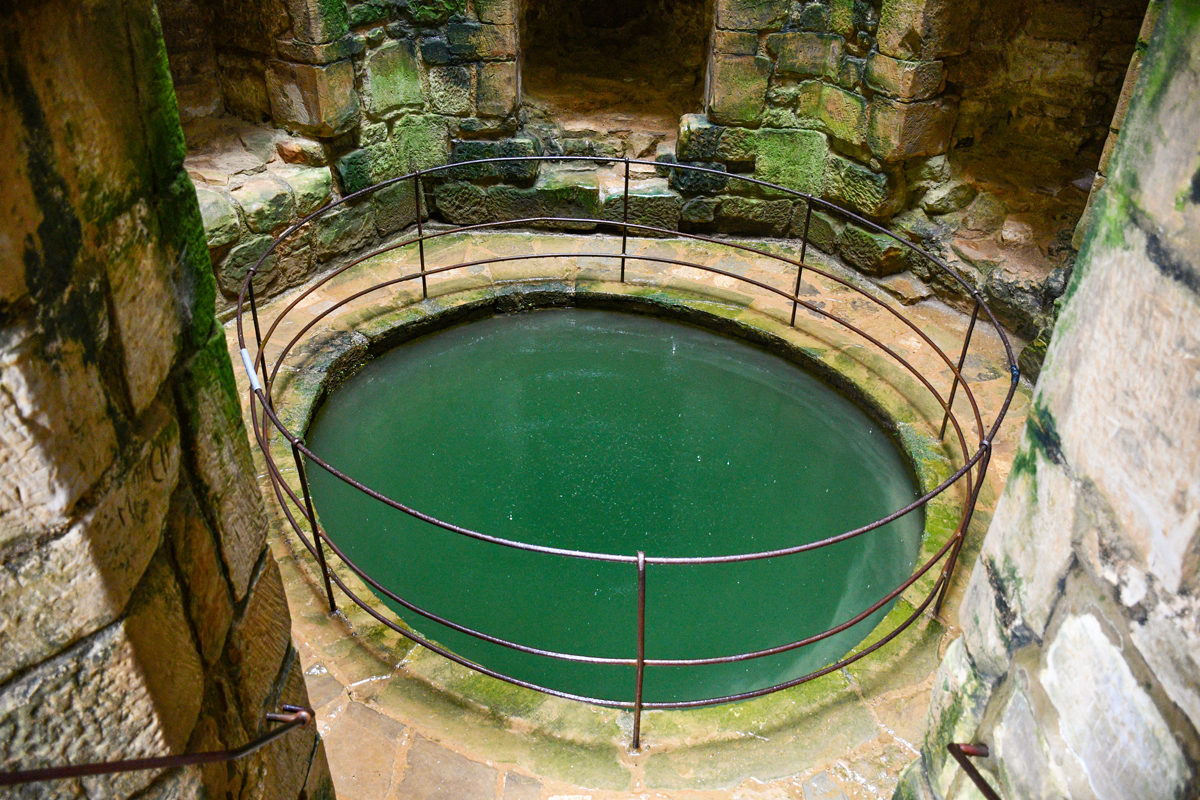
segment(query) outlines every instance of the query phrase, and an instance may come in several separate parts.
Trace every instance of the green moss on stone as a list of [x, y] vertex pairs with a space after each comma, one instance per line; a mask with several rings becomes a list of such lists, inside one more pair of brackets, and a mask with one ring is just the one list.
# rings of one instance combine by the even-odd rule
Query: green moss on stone
[[823, 193], [825, 181], [825, 165], [829, 150], [826, 135], [816, 131], [799, 129], [762, 129], [757, 138], [757, 155], [754, 177], [758, 179], [817, 196]]

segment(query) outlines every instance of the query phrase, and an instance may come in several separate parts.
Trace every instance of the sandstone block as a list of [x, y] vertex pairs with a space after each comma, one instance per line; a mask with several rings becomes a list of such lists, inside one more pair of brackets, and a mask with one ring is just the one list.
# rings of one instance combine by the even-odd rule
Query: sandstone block
[[281, 159], [287, 163], [315, 167], [328, 165], [329, 160], [323, 144], [316, 140], [298, 136], [280, 139], [276, 145], [277, 151]]
[[828, 141], [825, 135], [817, 131], [786, 129], [761, 129], [758, 138], [758, 155], [755, 166], [754, 177], [758, 179], [817, 196], [821, 195], [824, 189], [826, 159], [829, 152]]
[[279, 39], [276, 44], [277, 54], [285, 60], [308, 64], [323, 65], [347, 59], [363, 51], [365, 44], [361, 38], [349, 35], [328, 42], [317, 44], [297, 39], [289, 38]]
[[[408, 180], [375, 191], [370, 198], [371, 213], [377, 234], [384, 237], [416, 222], [416, 201], [415, 186]], [[422, 219], [429, 217], [426, 209], [422, 208]]]
[[236, 210], [227, 196], [217, 190], [199, 183], [196, 187], [197, 198], [200, 209], [208, 247], [215, 248], [230, 244], [237, 240], [241, 231], [241, 223]]
[[456, 116], [464, 116], [472, 113], [472, 101], [475, 73], [473, 67], [459, 66], [441, 66], [429, 68], [429, 91], [431, 108], [438, 113]]
[[232, 195], [241, 207], [247, 224], [251, 231], [258, 233], [271, 233], [292, 221], [295, 217], [296, 205], [288, 184], [269, 173], [264, 173], [248, 180], [241, 186], [232, 191]]
[[[461, 225], [476, 224], [487, 221], [490, 217], [487, 207], [488, 191], [468, 182], [448, 182], [437, 186], [434, 193], [437, 209], [446, 220], [452, 223]], [[521, 215], [513, 218], [522, 218], [535, 215]]]
[[904, 201], [903, 181], [901, 173], [876, 172], [853, 160], [831, 153], [826, 164], [824, 198], [857, 211], [868, 217], [879, 218], [888, 217], [900, 210]]
[[236, 689], [241, 708], [243, 723], [248, 731], [257, 731], [262, 724], [267, 702], [279, 678], [290, 640], [290, 618], [279, 570], [274, 560], [268, 556], [262, 563], [262, 568], [250, 589], [244, 612], [231, 628], [226, 654], [236, 680]]
[[[542, 214], [546, 216], [582, 219], [596, 219], [600, 214], [601, 208], [598, 176], [590, 171], [557, 170], [542, 173], [533, 189], [537, 196]], [[595, 227], [594, 223], [581, 222], [554, 224], [550, 226], [576, 230], [589, 230]]]
[[947, 743], [973, 741], [984, 712], [990, 692], [990, 685], [974, 668], [963, 639], [959, 638], [950, 644], [936, 675], [927, 716], [927, 735], [922, 747], [922, 754], [927, 766], [930, 779], [935, 787], [940, 787], [944, 795], [950, 783], [960, 771], [955, 761], [949, 755], [946, 749]]
[[64, 533], [38, 546], [7, 553], [0, 574], [0, 614], [8, 623], [0, 629], [0, 682], [119, 618], [159, 543], [164, 519], [177, 477], [180, 455], [178, 426], [166, 408], [158, 405], [146, 413], [146, 438], [133, 443], [101, 481], [96, 505]]
[[1028, 798], [1070, 797], [1069, 785], [1060, 768], [1054, 763], [1047, 747], [1047, 738], [1043, 728], [1045, 723], [1036, 718], [1030, 701], [1025, 692], [1019, 687], [1012, 692], [992, 735], [996, 761], [1000, 767], [1002, 786], [1008, 790], [1006, 794]]
[[1180, 625], [1166, 608], [1159, 606], [1145, 621], [1131, 625], [1132, 640], [1173, 702], [1184, 712], [1194, 725], [1200, 720], [1200, 641], [1196, 631]]
[[989, 192], [984, 192], [977, 195], [967, 208], [963, 221], [964, 226], [970, 230], [989, 233], [999, 230], [1003, 224], [1007, 212], [1002, 202]]
[[[806, 234], [810, 246], [814, 246], [819, 250], [828, 254], [836, 254], [838, 240], [846, 224], [844, 220], [814, 208], [811, 216], [799, 211], [793, 215], [792, 227], [789, 235], [795, 238], [803, 238]], [[806, 217], [807, 219], [807, 234], [806, 231]]]
[[772, 236], [782, 236], [788, 229], [791, 221], [794, 202], [790, 200], [762, 200], [740, 197], [724, 197], [716, 209], [714, 222], [719, 232]]
[[[47, 767], [65, 764], [156, 756], [166, 753], [167, 739], [154, 699], [138, 661], [138, 654], [127, 633], [125, 621], [110, 626], [36, 667], [0, 689], [0, 762], [6, 769]], [[97, 776], [69, 782], [57, 797], [128, 797], [148, 786], [155, 776], [155, 772], [134, 772], [111, 776]]]
[[384, 171], [383, 165], [376, 165], [377, 160], [386, 160], [390, 149], [373, 146], [348, 151], [337, 159], [334, 165], [343, 195], [351, 195], [376, 183]]
[[923, 61], [931, 61], [947, 55], [957, 55], [965, 52], [970, 42], [969, 5], [955, 0], [883, 0], [876, 37], [879, 51], [894, 58]]
[[163, 239], [159, 234], [158, 218], [143, 200], [108, 225], [103, 236], [115, 330], [120, 339], [124, 353], [122, 365], [135, 413], [139, 413], [152, 402], [173, 366], [182, 338], [180, 315], [169, 269], [173, 261], [164, 250]]
[[404, 173], [433, 168], [447, 163], [450, 155], [449, 123], [441, 116], [431, 114], [427, 115], [408, 115], [392, 126], [391, 139], [397, 156], [399, 167]]
[[873, 153], [884, 160], [890, 161], [946, 153], [957, 112], [957, 102], [948, 99], [903, 103], [878, 95], [872, 100], [868, 128], [868, 143]]
[[[475, 140], [456, 140], [451, 148], [450, 163], [459, 163], [498, 158], [530, 158], [541, 154], [540, 142], [532, 137], [522, 136], [497, 141]], [[452, 169], [446, 173], [455, 179], [494, 181], [499, 180], [510, 183], [529, 184], [537, 178], [539, 166], [537, 161], [510, 162], [473, 164]]]
[[485, 116], [507, 117], [515, 110], [518, 100], [518, 70], [516, 61], [482, 62], [478, 66], [476, 98], [478, 113]]
[[476, 13], [481, 22], [496, 24], [516, 24], [516, 0], [476, 0], [475, 5]]
[[[228, 253], [217, 269], [217, 284], [226, 296], [236, 298], [242, 287], [247, 274], [273, 243], [273, 238], [267, 234], [247, 234]], [[255, 291], [261, 294], [267, 286], [275, 282], [278, 252], [271, 252], [259, 267], [253, 283]]]
[[443, 23], [457, 13], [460, 14], [466, 11], [466, 0], [408, 0], [405, 4], [405, 10], [407, 14], [414, 22], [424, 25]]
[[424, 100], [420, 69], [418, 64], [414, 45], [410, 40], [390, 41], [369, 54], [364, 60], [363, 92], [368, 112], [376, 116], [383, 116], [404, 108], [418, 108], [423, 106]]
[[319, 167], [308, 168], [287, 166], [274, 168], [273, 173], [287, 184], [291, 190], [295, 203], [297, 217], [303, 217], [323, 206], [331, 199], [332, 189], [332, 176], [329, 168]]
[[292, 31], [295, 38], [303, 42], [318, 43], [331, 42], [348, 34], [348, 15], [345, 3], [326, 0], [287, 0], [288, 9], [292, 22]]
[[79, 345], [69, 341], [59, 346], [53, 363], [46, 358], [46, 341], [18, 323], [5, 331], [10, 343], [0, 355], [0, 384], [6, 389], [0, 393], [0, 467], [5, 477], [0, 483], [0, 512], [7, 524], [0, 526], [0, 546], [26, 530], [32, 532], [61, 526], [75, 501], [105, 472], [117, 450], [116, 433], [107, 411], [107, 398], [97, 365]]
[[723, 191], [728, 184], [728, 179], [725, 175], [725, 168], [723, 164], [715, 162], [697, 162], [686, 166], [691, 166], [714, 171], [706, 172], [682, 168], [674, 168], [669, 171], [669, 187], [673, 190], [687, 195], [702, 194], [711, 194]]
[[[678, 230], [683, 206], [683, 198], [668, 188], [666, 179], [656, 179], [631, 186], [628, 205], [628, 222], [671, 230]], [[622, 192], [618, 192], [605, 197], [601, 217], [608, 220], [619, 221], [625, 218], [625, 206]], [[630, 232], [634, 235], [650, 235], [643, 232]]]
[[[263, 752], [265, 771], [264, 784], [268, 791], [265, 800], [291, 800], [300, 796], [308, 777], [305, 769], [312, 760], [314, 747], [318, 746], [316, 726], [311, 725], [304, 729], [295, 731]], [[287, 667], [282, 682], [270, 704], [274, 706], [285, 704], [311, 707], [306, 689], [298, 655], [292, 649], [286, 656]]]
[[907, 265], [907, 250], [894, 239], [884, 234], [865, 229], [853, 224], [848, 224], [839, 237], [838, 250], [842, 258], [861, 272], [874, 276], [881, 276], [893, 274], [903, 271]]
[[722, 124], [743, 125], [757, 122], [761, 117], [768, 83], [771, 72], [771, 63], [769, 59], [762, 57], [717, 55], [713, 57], [711, 94], [709, 100], [709, 115], [712, 120]]
[[777, 27], [786, 17], [790, 4], [787, 0], [717, 0], [717, 28], [729, 30], [758, 30]]
[[461, 59], [487, 61], [504, 61], [516, 59], [516, 27], [512, 24], [501, 25], [469, 22], [452, 22], [446, 26], [446, 40], [451, 54]]
[[921, 62], [901, 60], [875, 52], [866, 62], [865, 80], [870, 87], [889, 96], [910, 102], [932, 98], [941, 92], [945, 83], [945, 73], [942, 61]]
[[805, 32], [788, 32], [767, 36], [767, 49], [777, 58], [777, 71], [799, 75], [818, 76], [833, 79], [838, 76], [842, 54], [842, 38], [836, 35]]
[[868, 106], [865, 98], [858, 94], [833, 86], [826, 85], [823, 90], [819, 118], [826, 132], [833, 138], [857, 148], [866, 146], [868, 115]]
[[715, 198], [698, 197], [688, 200], [681, 210], [681, 221], [696, 224], [706, 224], [714, 221], [716, 209], [720, 201]]
[[325, 66], [298, 64], [280, 61], [271, 61], [266, 72], [266, 80], [272, 117], [277, 124], [302, 133], [325, 137], [335, 136], [352, 128], [360, 120], [360, 111], [355, 84], [354, 70], [349, 61], [341, 61]]
[[183, 434], [198, 483], [196, 489], [199, 501], [213, 509], [218, 530], [221, 553], [233, 587], [235, 600], [245, 596], [253, 569], [264, 546], [267, 524], [257, 484], [246, 431], [243, 425], [238, 394], [222, 328], [215, 327], [210, 341], [188, 361], [180, 372], [177, 391], [185, 398], [189, 416], [183, 423]]
[[[1091, 614], [1066, 618], [1047, 648], [1038, 678], [1059, 715], [1059, 732], [1075, 757], [1073, 765], [1086, 771], [1088, 782], [1099, 798], [1178, 797], [1188, 779], [1189, 769], [1171, 731], [1149, 694], [1132, 673], [1119, 648], [1107, 637], [1099, 620]], [[1112, 748], [1112, 742], [1122, 742], [1121, 748]]]
[[950, 213], [967, 207], [976, 196], [977, 190], [969, 184], [959, 180], [951, 180], [928, 191], [921, 199], [920, 206], [926, 213], [934, 215]]
[[758, 37], [753, 33], [748, 32], [723, 30], [717, 29], [713, 35], [713, 52], [718, 54], [735, 55], [747, 55], [752, 56], [757, 53]]
[[231, 590], [220, 562], [217, 540], [211, 531], [189, 487], [181, 485], [172, 499], [168, 520], [167, 537], [187, 589], [188, 613], [199, 639], [200, 653], [205, 663], [213, 666], [221, 655], [232, 620], [233, 608], [230, 596]]
[[358, 200], [351, 204], [345, 204], [332, 211], [321, 216], [313, 222], [310, 240], [315, 259], [319, 262], [335, 260], [360, 249], [370, 241], [374, 233], [374, 227], [370, 218], [370, 203]]
[[703, 114], [687, 114], [681, 116], [676, 148], [676, 156], [683, 161], [710, 161], [717, 160], [717, 150], [719, 141], [726, 128], [712, 123]]

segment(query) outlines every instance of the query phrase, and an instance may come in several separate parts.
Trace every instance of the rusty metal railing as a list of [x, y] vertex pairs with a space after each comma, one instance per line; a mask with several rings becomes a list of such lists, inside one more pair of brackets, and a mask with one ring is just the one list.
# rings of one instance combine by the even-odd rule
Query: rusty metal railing
[[985, 758], [989, 757], [989, 747], [985, 744], [949, 743], [946, 748], [958, 763], [963, 771], [987, 800], [1001, 800], [1000, 796], [991, 786], [975, 766], [967, 758], [974, 757]]
[[[337, 610], [334, 587], [388, 628], [461, 665], [506, 682], [562, 698], [630, 710], [634, 718], [632, 748], [639, 749], [642, 710], [700, 707], [757, 697], [804, 683], [839, 669], [880, 649], [916, 621], [932, 605], [936, 614], [943, 602], [990, 463], [993, 441], [1013, 398], [1020, 375], [1008, 337], [976, 289], [935, 256], [872, 222], [816, 197], [748, 177], [689, 165], [671, 164], [671, 169], [709, 173], [806, 204], [799, 260], [747, 244], [630, 221], [629, 176], [631, 165], [662, 166], [648, 161], [549, 156], [501, 158], [451, 164], [391, 179], [335, 201], [287, 228], [248, 272], [238, 299], [237, 329], [240, 352], [251, 386], [250, 410], [254, 434], [266, 460], [268, 477], [282, 512], [304, 546], [317, 561], [330, 611]], [[901, 367], [942, 412], [941, 439], [950, 427], [961, 463], [946, 480], [916, 500], [867, 525], [810, 542], [773, 550], [706, 557], [676, 557], [638, 553], [600, 553], [531, 545], [458, 526], [386, 496], [355, 480], [306, 446], [300, 432], [289, 430], [276, 413], [273, 391], [285, 360], [311, 331], [351, 303], [388, 288], [420, 281], [421, 299], [429, 298], [429, 279], [459, 270], [499, 263], [550, 258], [607, 260], [613, 264], [614, 277], [625, 284], [627, 262], [688, 267], [738, 281], [790, 306], [790, 326], [794, 328], [800, 307], [863, 341]], [[503, 547], [563, 558], [628, 564], [637, 587], [637, 638], [628, 657], [613, 658], [540, 649], [469, 628], [404, 599], [355, 564], [319, 522], [306, 472], [312, 464], [382, 504], [457, 535]], [[812, 551], [867, 534], [923, 506], [952, 487], [960, 487], [964, 499], [955, 531], [941, 548], [905, 580], [867, 608], [822, 633], [782, 645], [729, 656], [668, 659], [646, 656], [646, 572], [669, 565], [698, 565], [755, 561]], [[620, 220], [579, 217], [533, 216], [465, 225], [429, 232], [422, 222], [425, 188], [465, 167], [542, 161], [623, 164], [625, 184]], [[807, 259], [813, 207], [898, 242], [912, 258], [923, 258], [972, 299], [972, 313], [956, 358], [946, 353], [929, 335], [890, 302]], [[264, 332], [255, 295], [255, 277], [271, 254], [321, 216], [346, 203], [360, 201], [377, 190], [410, 182], [414, 198], [416, 234], [363, 253], [315, 281], [281, 309]], [[645, 703], [642, 693], [645, 669], [734, 663], [796, 650], [850, 629], [895, 599], [936, 568], [932, 589], [899, 626], [867, 647], [807, 675], [763, 688], [699, 700]], [[568, 693], [509, 676], [456, 655], [383, 614], [353, 592], [329, 562], [329, 552], [381, 596], [422, 617], [472, 637], [514, 650], [560, 661], [636, 668], [630, 700], [611, 700]], [[447, 264], [429, 264], [425, 243], [452, 235], [535, 225], [587, 226], [620, 234], [620, 253], [598, 250], [497, 256]], [[815, 275], [862, 298], [907, 328], [952, 376], [945, 393], [892, 346], [857, 323], [801, 296], [804, 275]], [[707, 264], [630, 251], [630, 240], [639, 237], [680, 237], [775, 261], [796, 275], [780, 287]], [[371, 258], [404, 248], [417, 249], [418, 271], [379, 282], [342, 297], [306, 322], [288, 318], [300, 303], [341, 274]], [[1012, 381], [995, 417], [985, 422], [971, 383], [962, 372], [978, 321], [989, 324], [1003, 344]], [[297, 488], [286, 480], [271, 450], [272, 437], [277, 434], [288, 443], [297, 473]], [[286, 322], [298, 328], [269, 359], [266, 353]], [[958, 395], [966, 399], [967, 423], [960, 420], [953, 403]], [[254, 338], [250, 342], [244, 325], [248, 310]]]
[[6, 772], [0, 772], [0, 786], [9, 786], [82, 777], [210, 764], [238, 760], [254, 753], [297, 728], [306, 727], [316, 716], [311, 709], [298, 706], [282, 705], [283, 713], [269, 713], [264, 716], [268, 720], [282, 725], [239, 748], [217, 751], [52, 767]]

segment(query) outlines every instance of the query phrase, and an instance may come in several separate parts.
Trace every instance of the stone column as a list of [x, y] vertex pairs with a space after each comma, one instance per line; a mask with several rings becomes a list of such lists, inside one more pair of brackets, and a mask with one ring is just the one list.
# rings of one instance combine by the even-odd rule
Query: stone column
[[[265, 546], [266, 524], [222, 330], [214, 321], [214, 285], [195, 192], [183, 169], [184, 143], [154, 3], [149, 0], [43, 1], [8, 3], [0, 19], [0, 135], [5, 202], [0, 228], [0, 770], [238, 747], [272, 726], [262, 716], [282, 703], [307, 704], [277, 568]], [[310, 728], [236, 765], [61, 781], [18, 790], [17, 796], [174, 797], [312, 797], [332, 794], [321, 746]]]
[[1154, 28], [1112, 162], [1110, 179], [1102, 191], [1039, 379], [1028, 426], [960, 610], [964, 636], [952, 645], [937, 676], [921, 758], [904, 772], [897, 798], [977, 797], [945, 750], [947, 742], [986, 742], [992, 754], [979, 765], [1005, 798], [1175, 798], [1196, 796], [1200, 783], [1193, 770], [1200, 754], [1200, 235], [1200, 12], [1195, 3], [1166, 1]]

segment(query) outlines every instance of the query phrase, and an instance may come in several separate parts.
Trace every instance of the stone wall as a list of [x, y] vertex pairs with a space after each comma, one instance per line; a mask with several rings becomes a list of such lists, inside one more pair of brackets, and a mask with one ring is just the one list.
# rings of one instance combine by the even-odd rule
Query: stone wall
[[[0, 180], [5, 188], [0, 259], [0, 770], [238, 747], [272, 726], [263, 717], [282, 703], [308, 704], [278, 569], [265, 547], [266, 523], [222, 329], [214, 321], [214, 286], [194, 189], [183, 168], [184, 144], [156, 12], [151, 0], [43, 1], [7, 3], [0, 17], [4, 57], [0, 65]], [[322, 748], [312, 726], [236, 764], [27, 785], [12, 791], [16, 797], [291, 798], [332, 794]]]
[[977, 762], [1004, 797], [1016, 798], [1181, 798], [1198, 796], [1200, 751], [1200, 409], [1200, 153], [1200, 11], [1194, 3], [1165, 1], [1157, 19], [1112, 163], [1111, 178], [1097, 198], [1095, 223], [1089, 230], [1043, 370], [1023, 441], [960, 610], [964, 636], [952, 645], [937, 676], [921, 758], [906, 771], [897, 798], [963, 798], [976, 796], [944, 749], [947, 742], [985, 742], [992, 756]]

